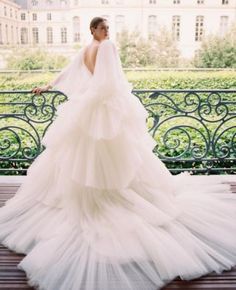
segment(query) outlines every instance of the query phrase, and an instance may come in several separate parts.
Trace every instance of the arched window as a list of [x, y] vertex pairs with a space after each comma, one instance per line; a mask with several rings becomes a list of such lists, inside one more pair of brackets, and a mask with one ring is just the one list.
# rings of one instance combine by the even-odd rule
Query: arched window
[[32, 0], [31, 3], [32, 1], [32, 6], [37, 6], [38, 5], [38, 1], [36, 0]]
[[172, 32], [173, 40], [179, 41], [180, 39], [180, 17], [179, 15], [176, 15], [172, 16]]
[[79, 42], [80, 40], [80, 20], [78, 16], [74, 16], [76, 17], [73, 17], [73, 36], [74, 42]]
[[5, 31], [6, 35], [5, 33], [6, 37], [6, 44], [9, 44], [9, 37], [8, 26], [6, 23], [5, 27]]
[[51, 27], [47, 27], [47, 42], [48, 44], [52, 44], [53, 42], [53, 28]]
[[228, 27], [229, 20], [229, 16], [221, 16], [220, 19], [220, 35], [223, 36], [224, 36], [227, 31]]
[[14, 42], [14, 29], [12, 25], [11, 27], [11, 44], [15, 43]]
[[21, 44], [28, 44], [28, 29], [24, 27], [22, 27], [21, 30], [21, 36], [20, 34], [21, 40]]
[[101, 17], [107, 19], [105, 20], [109, 21], [110, 17], [109, 15], [101, 15]]
[[61, 7], [65, 7], [67, 4], [67, 0], [60, 0]]
[[118, 38], [119, 36], [124, 28], [125, 28], [125, 16], [123, 15], [117, 15], [115, 19], [116, 35]]
[[196, 16], [195, 31], [195, 41], [202, 41], [203, 36], [204, 32], [204, 16]]
[[35, 44], [39, 43], [39, 31], [37, 27], [33, 27], [32, 30], [33, 39], [33, 43]]
[[148, 20], [148, 32], [149, 38], [153, 38], [156, 35], [157, 31], [157, 16], [155, 15], [149, 15]]
[[17, 26], [16, 29], [16, 43], [19, 44], [19, 30]]
[[2, 29], [2, 24], [0, 22], [0, 44], [3, 44]]
[[67, 43], [67, 28], [66, 27], [62, 27], [61, 30], [61, 43]]

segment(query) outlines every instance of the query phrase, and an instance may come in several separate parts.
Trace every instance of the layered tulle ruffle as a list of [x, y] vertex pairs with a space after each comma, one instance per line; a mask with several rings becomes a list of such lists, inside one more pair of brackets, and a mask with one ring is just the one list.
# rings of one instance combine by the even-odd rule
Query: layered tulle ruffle
[[[236, 214], [235, 209], [236, 196], [228, 192], [226, 186], [215, 187], [214, 192], [199, 191], [197, 195], [191, 191], [191, 184], [181, 192], [176, 190], [174, 198], [160, 191], [145, 187], [144, 182], [135, 180], [128, 189], [117, 191], [103, 191], [81, 188], [72, 183], [67, 187], [68, 193], [67, 203], [62, 207], [57, 207], [40, 201], [36, 197], [41, 192], [29, 192], [26, 196], [26, 189], [7, 202], [0, 212], [0, 239], [4, 245], [18, 252], [27, 254], [17, 267], [25, 271], [32, 286], [40, 285], [40, 289], [60, 290], [71, 289], [84, 289], [88, 290], [107, 289], [119, 289], [156, 290], [177, 276], [188, 280], [215, 271], [219, 273], [226, 269], [230, 269], [236, 262], [235, 223]], [[47, 191], [47, 183], [44, 190]]]
[[[84, 79], [76, 90], [77, 84], [66, 88], [70, 92], [69, 101], [58, 106], [57, 117], [46, 133], [42, 141], [46, 148], [36, 159], [28, 170], [26, 179], [14, 197], [7, 201], [6, 205], [0, 209], [0, 242], [14, 251], [27, 254], [17, 266], [26, 272], [29, 284], [43, 290], [157, 290], [177, 276], [187, 280], [215, 271], [219, 273], [236, 265], [236, 196], [231, 193], [229, 184], [221, 184], [221, 179], [196, 180], [188, 174], [172, 175], [152, 151], [156, 143], [147, 131], [146, 124], [147, 113], [139, 101], [130, 92], [130, 88], [116, 68], [116, 61], [112, 62], [113, 48], [109, 42], [104, 42], [100, 49], [94, 77], [86, 70], [80, 56], [76, 60], [74, 69], [80, 64]], [[58, 87], [69, 86], [71, 78], [65, 77], [66, 69], [60, 76]], [[116, 70], [117, 79], [111, 76], [110, 69]], [[112, 64], [107, 68], [103, 66], [107, 58]], [[69, 65], [69, 77], [74, 71]]]

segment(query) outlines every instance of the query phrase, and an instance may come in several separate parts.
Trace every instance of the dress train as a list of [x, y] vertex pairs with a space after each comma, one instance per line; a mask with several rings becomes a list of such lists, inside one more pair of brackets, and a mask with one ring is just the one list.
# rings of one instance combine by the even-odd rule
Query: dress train
[[89, 72], [83, 62], [83, 48], [71, 63], [67, 66], [52, 84], [56, 88], [66, 93], [70, 99], [59, 106], [56, 119], [43, 138], [43, 144], [47, 147], [36, 159], [27, 171], [27, 177], [15, 195], [0, 210], [0, 242], [10, 249], [26, 255], [17, 266], [26, 272], [29, 284], [43, 290], [154, 290], [159, 289], [178, 276], [187, 281], [214, 271], [220, 273], [236, 265], [236, 195], [230, 191], [230, 186], [221, 182], [199, 181], [186, 173], [173, 176], [152, 151], [156, 143], [147, 131], [146, 124], [147, 112], [135, 96], [131, 95], [131, 89], [124, 77], [117, 52], [111, 41], [105, 40], [99, 46], [94, 75]]

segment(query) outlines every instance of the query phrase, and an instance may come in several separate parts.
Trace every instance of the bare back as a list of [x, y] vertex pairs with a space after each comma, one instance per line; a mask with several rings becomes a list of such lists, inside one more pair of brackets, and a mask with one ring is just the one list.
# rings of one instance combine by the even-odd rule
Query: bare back
[[89, 45], [85, 48], [84, 57], [84, 63], [89, 71], [93, 74], [96, 61], [96, 58], [99, 45], [94, 43], [93, 43]]

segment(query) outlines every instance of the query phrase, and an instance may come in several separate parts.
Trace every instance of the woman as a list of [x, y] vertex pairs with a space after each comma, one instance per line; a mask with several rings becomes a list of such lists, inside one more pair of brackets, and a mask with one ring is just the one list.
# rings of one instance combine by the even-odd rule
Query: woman
[[26, 272], [29, 284], [47, 290], [153, 290], [159, 289], [176, 277], [189, 280], [214, 271], [219, 273], [236, 265], [236, 196], [231, 193], [228, 185], [218, 184], [197, 183], [187, 174], [172, 176], [165, 166], [155, 155], [152, 150], [156, 143], [147, 131], [146, 124], [147, 112], [135, 96], [131, 94], [131, 88], [124, 76], [116, 48], [108, 38], [108, 26], [105, 19], [98, 17], [91, 20], [92, 43], [79, 51], [73, 61], [46, 87], [32, 89], [37, 94], [52, 88], [60, 90], [68, 96], [69, 100], [58, 107], [58, 116], [45, 135], [42, 142], [47, 147], [34, 162], [28, 170], [26, 179], [14, 197], [10, 199], [0, 211], [0, 242], [14, 251], [27, 254], [17, 266]]

